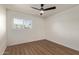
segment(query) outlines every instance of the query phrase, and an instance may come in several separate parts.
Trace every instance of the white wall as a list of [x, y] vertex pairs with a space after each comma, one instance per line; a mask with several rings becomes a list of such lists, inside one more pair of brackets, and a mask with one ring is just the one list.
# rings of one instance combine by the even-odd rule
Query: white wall
[[6, 41], [6, 12], [5, 8], [1, 5], [0, 6], [0, 54], [3, 54], [6, 48], [6, 44], [7, 46]]
[[72, 8], [68, 10], [62, 12], [50, 17], [46, 20], [46, 26], [45, 26], [47, 30], [46, 29], [47, 33], [46, 35], [48, 40], [56, 42], [65, 46], [70, 47], [74, 49], [79, 50], [79, 45], [78, 47], [79, 43], [79, 6]]
[[[44, 28], [44, 20], [36, 16], [34, 16], [27, 14], [22, 13], [9, 10], [7, 10], [7, 24], [8, 38], [8, 45], [13, 45], [23, 43], [34, 41], [38, 40], [45, 39]], [[13, 26], [13, 18], [15, 17], [22, 18], [27, 20], [28, 19], [32, 20], [32, 29], [21, 30], [17, 30], [13, 29], [12, 24]]]

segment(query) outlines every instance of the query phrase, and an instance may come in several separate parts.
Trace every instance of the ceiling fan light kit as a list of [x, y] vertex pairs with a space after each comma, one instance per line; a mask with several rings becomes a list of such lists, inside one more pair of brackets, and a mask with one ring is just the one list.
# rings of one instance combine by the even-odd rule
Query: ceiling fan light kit
[[44, 8], [44, 4], [41, 4], [41, 8], [40, 9], [33, 7], [32, 8], [40, 11], [40, 15], [43, 15], [44, 13], [44, 11], [53, 10], [51, 9], [56, 9], [56, 6], [55, 6], [48, 8], [44, 9], [43, 6]]
[[44, 11], [42, 9], [40, 12], [40, 15], [43, 15], [44, 13]]

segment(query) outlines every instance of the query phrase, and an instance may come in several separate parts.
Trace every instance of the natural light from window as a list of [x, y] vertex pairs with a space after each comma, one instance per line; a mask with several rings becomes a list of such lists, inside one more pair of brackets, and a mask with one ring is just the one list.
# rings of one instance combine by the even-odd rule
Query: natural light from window
[[17, 29], [28, 29], [32, 28], [32, 20], [28, 20], [24, 19], [15, 18], [13, 19], [14, 23], [14, 28]]

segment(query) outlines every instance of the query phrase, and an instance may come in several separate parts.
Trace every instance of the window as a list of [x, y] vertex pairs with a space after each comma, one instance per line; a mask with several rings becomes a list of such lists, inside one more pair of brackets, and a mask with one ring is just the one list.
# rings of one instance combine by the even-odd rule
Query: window
[[30, 20], [24, 20], [24, 28], [26, 29], [27, 28], [31, 28], [32, 26], [32, 21]]
[[17, 29], [23, 29], [32, 28], [32, 20], [28, 20], [16, 18], [14, 18], [14, 28]]

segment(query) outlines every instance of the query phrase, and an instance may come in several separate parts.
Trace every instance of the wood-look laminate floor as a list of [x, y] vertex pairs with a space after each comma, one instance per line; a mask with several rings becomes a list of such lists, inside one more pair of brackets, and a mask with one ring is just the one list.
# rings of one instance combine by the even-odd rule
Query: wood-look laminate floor
[[21, 44], [13, 46], [7, 47], [7, 48], [4, 53], [4, 55], [79, 55], [79, 52], [75, 50], [65, 47], [56, 43], [48, 41], [49, 40], [38, 40], [40, 41], [36, 41], [28, 43]]

